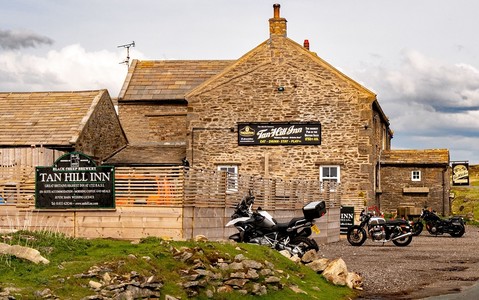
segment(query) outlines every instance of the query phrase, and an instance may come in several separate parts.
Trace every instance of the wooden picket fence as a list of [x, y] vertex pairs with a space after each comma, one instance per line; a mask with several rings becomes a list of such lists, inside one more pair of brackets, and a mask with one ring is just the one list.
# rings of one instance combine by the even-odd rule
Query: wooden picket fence
[[[265, 209], [284, 210], [294, 210], [299, 209], [307, 203], [314, 201], [323, 200], [327, 202], [329, 207], [339, 207], [341, 196], [341, 185], [333, 183], [329, 184], [311, 180], [285, 180], [277, 178], [264, 178], [247, 174], [230, 174], [223, 171], [204, 170], [179, 166], [170, 166], [166, 167], [116, 167], [115, 172], [115, 198], [117, 207], [126, 206], [206, 207], [233, 207], [251, 190], [256, 197], [255, 206], [260, 206]], [[34, 205], [35, 185], [35, 167], [1, 167], [0, 172], [0, 204]]]

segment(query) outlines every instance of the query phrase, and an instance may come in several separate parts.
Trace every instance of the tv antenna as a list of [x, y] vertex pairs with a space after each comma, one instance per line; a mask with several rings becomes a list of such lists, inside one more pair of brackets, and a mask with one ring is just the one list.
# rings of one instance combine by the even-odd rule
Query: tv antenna
[[124, 64], [128, 67], [129, 66], [130, 56], [129, 52], [130, 48], [131, 47], [135, 47], [135, 43], [133, 40], [132, 43], [116, 46], [119, 48], [126, 48], [127, 52], [127, 56], [125, 60], [122, 62], [120, 62], [120, 64]]

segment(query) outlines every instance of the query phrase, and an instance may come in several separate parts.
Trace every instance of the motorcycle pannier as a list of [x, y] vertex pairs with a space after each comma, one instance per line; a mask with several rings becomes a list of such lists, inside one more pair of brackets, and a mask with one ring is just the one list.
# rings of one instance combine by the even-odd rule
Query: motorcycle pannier
[[306, 219], [312, 219], [319, 218], [325, 214], [326, 212], [326, 206], [324, 201], [316, 201], [310, 203], [303, 207], [303, 214]]

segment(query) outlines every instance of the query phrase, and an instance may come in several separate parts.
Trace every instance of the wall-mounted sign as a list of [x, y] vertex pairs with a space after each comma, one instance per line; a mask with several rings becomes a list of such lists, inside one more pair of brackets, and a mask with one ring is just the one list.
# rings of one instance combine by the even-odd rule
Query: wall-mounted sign
[[64, 155], [54, 162], [53, 167], [36, 167], [36, 196], [35, 207], [41, 209], [81, 209], [104, 208], [115, 208], [114, 177], [114, 166], [96, 166], [95, 162], [89, 157], [82, 153], [74, 152]]
[[264, 146], [281, 145], [321, 145], [321, 124], [318, 122], [302, 122], [272, 123], [238, 123], [238, 145], [243, 146], [260, 145]]
[[452, 165], [452, 182], [454, 186], [465, 185], [469, 185], [469, 179], [468, 162], [453, 162]]
[[343, 234], [347, 234], [348, 229], [352, 226], [354, 225], [354, 207], [343, 207], [343, 205], [340, 209], [340, 233]]

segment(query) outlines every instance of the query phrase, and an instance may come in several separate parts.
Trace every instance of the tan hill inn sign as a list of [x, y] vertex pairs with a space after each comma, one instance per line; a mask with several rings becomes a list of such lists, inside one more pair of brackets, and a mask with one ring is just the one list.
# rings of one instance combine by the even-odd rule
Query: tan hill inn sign
[[265, 123], [238, 123], [238, 145], [242, 146], [259, 145], [263, 146], [284, 145], [321, 145], [321, 126], [319, 122], [288, 122], [276, 123], [269, 122]]
[[66, 154], [61, 157], [50, 167], [36, 167], [36, 179], [35, 184], [36, 200], [35, 207], [41, 209], [69, 209], [115, 208], [114, 195], [114, 166], [96, 166], [95, 162], [89, 157], [84, 154], [76, 152]]

